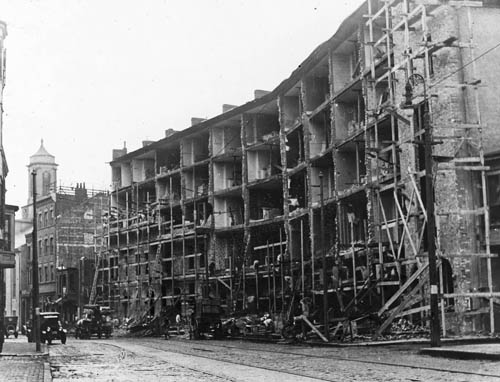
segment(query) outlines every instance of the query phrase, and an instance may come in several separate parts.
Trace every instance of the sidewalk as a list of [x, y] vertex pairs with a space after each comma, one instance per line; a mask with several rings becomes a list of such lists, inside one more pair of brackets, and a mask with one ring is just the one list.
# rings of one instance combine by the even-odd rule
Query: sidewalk
[[500, 343], [486, 343], [484, 344], [466, 344], [451, 346], [444, 346], [433, 348], [422, 348], [419, 353], [436, 357], [442, 357], [458, 359], [496, 360], [500, 360]]
[[3, 351], [0, 355], [0, 380], [12, 382], [51, 382], [52, 380], [48, 358], [48, 350], [46, 345], [42, 344], [41, 352], [35, 352], [35, 344], [26, 342], [25, 336], [21, 339], [7, 339], [3, 347]]

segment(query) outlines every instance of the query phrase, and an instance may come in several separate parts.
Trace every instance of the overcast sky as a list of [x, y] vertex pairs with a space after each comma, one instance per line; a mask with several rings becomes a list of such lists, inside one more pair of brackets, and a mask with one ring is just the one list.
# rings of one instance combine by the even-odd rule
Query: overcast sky
[[284, 79], [321, 43], [334, 34], [341, 22], [361, 4], [362, 0], [46, 0], [0, 0], [0, 19], [8, 23], [7, 52], [7, 81], [4, 93], [4, 145], [10, 172], [7, 178], [7, 203], [25, 205], [28, 197], [28, 175], [26, 166], [30, 156], [36, 152], [43, 137], [46, 149], [55, 156], [59, 165], [58, 182], [68, 186], [84, 181], [88, 188], [109, 189], [111, 149], [122, 147], [125, 140], [129, 151], [140, 148], [142, 140], [159, 140], [167, 129], [181, 130], [189, 126], [191, 117], [209, 118], [220, 114], [223, 103], [239, 105], [253, 99], [253, 89], [272, 90]]

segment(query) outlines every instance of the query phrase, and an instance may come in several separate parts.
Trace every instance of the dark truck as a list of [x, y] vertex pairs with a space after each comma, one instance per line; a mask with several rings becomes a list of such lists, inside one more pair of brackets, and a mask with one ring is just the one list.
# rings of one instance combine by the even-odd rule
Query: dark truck
[[83, 317], [77, 323], [75, 331], [75, 338], [86, 339], [90, 339], [94, 334], [99, 338], [105, 337], [108, 338], [112, 335], [112, 323], [111, 316], [112, 312], [110, 308], [108, 307], [97, 305], [85, 305], [83, 308]]
[[220, 299], [216, 298], [196, 298], [194, 304], [183, 304], [183, 316], [188, 318], [190, 325], [190, 337], [194, 339], [199, 339], [202, 335], [206, 334], [210, 335], [214, 338], [220, 338], [222, 335], [222, 329], [221, 312]]

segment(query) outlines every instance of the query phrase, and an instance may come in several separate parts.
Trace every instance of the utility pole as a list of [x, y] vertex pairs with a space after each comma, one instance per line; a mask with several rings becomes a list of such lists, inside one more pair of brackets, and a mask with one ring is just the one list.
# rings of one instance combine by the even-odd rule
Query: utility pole
[[33, 291], [32, 296], [32, 310], [34, 338], [36, 345], [36, 351], [41, 352], [40, 335], [39, 309], [38, 305], [39, 301], [39, 286], [38, 263], [38, 259], [37, 224], [36, 199], [36, 171], [32, 170], [32, 187], [33, 209], [33, 220], [32, 243], [32, 252], [33, 256], [32, 265]]
[[423, 113], [424, 145], [425, 174], [426, 180], [425, 185], [426, 201], [427, 223], [427, 235], [429, 270], [430, 294], [430, 341], [431, 347], [440, 347], [440, 329], [438, 300], [439, 282], [437, 268], [435, 233], [436, 228], [435, 223], [434, 191], [433, 180], [432, 146], [431, 131], [426, 81], [422, 75], [414, 73], [409, 77], [405, 87], [405, 101], [401, 108], [414, 108], [412, 101], [414, 84], [419, 80], [423, 86], [424, 109]]
[[323, 177], [323, 173], [322, 171], [319, 172], [320, 188], [320, 229], [321, 243], [322, 255], [323, 277], [323, 309], [324, 331], [324, 335], [329, 341], [329, 328], [328, 305], [328, 294], [327, 271], [327, 266], [325, 244], [325, 227], [324, 206]]
[[424, 151], [425, 155], [426, 191], [427, 228], [428, 253], [429, 267], [430, 293], [430, 313], [431, 335], [431, 347], [440, 347], [440, 330], [439, 319], [438, 296], [438, 278], [436, 253], [435, 232], [435, 220], [434, 195], [432, 161], [432, 151], [431, 132], [429, 120], [429, 112], [427, 100], [424, 96], [424, 113], [423, 117], [424, 129]]

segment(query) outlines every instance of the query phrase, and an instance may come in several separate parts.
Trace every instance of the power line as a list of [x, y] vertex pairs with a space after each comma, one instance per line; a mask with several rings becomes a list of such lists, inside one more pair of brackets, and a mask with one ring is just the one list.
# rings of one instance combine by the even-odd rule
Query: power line
[[457, 69], [444, 77], [437, 82], [433, 84], [430, 85], [429, 88], [432, 88], [436, 86], [450, 77], [462, 70], [487, 54], [491, 52], [500, 46], [500, 42], [498, 43], [481, 54], [467, 63]]

